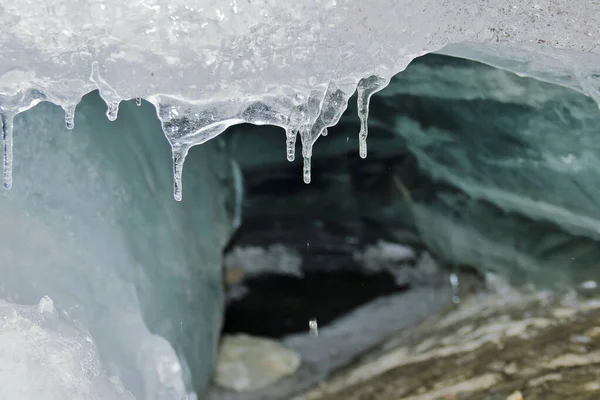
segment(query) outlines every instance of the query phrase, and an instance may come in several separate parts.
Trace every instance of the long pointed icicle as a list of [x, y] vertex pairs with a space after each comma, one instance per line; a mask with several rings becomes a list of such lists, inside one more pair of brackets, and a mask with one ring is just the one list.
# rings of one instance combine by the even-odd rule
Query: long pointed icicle
[[295, 158], [295, 147], [296, 143], [297, 133], [295, 130], [291, 129], [286, 129], [286, 151], [287, 159], [289, 162], [293, 162]]
[[387, 80], [377, 76], [371, 76], [371, 77], [363, 79], [359, 82], [357, 89], [357, 102], [358, 114], [361, 125], [359, 135], [359, 153], [361, 158], [367, 158], [367, 152], [368, 120], [370, 99], [372, 95], [383, 88], [387, 84]]
[[1, 116], [2, 124], [3, 154], [3, 181], [5, 189], [10, 189], [12, 186], [12, 174], [13, 152], [13, 116], [4, 114]]
[[184, 162], [189, 150], [189, 147], [179, 144], [173, 144], [172, 147], [173, 167], [174, 177], [174, 197], [176, 201], [182, 201], [182, 178]]

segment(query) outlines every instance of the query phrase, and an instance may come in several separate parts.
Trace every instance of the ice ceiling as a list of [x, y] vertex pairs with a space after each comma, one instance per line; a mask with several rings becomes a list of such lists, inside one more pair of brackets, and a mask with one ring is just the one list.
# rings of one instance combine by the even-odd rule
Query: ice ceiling
[[[293, 145], [299, 132], [305, 161], [304, 180], [310, 182], [310, 162], [312, 143], [340, 118], [348, 99], [358, 87], [361, 118], [366, 120], [369, 96], [384, 86], [391, 76], [403, 70], [414, 57], [440, 49], [450, 43], [474, 42], [491, 46], [463, 45], [446, 48], [445, 52], [470, 58], [576, 88], [600, 101], [600, 2], [561, 0], [521, 1], [491, 0], [487, 1], [379, 0], [367, 3], [349, 0], [137, 0], [123, 1], [67, 0], [4, 0], [0, 6], [0, 104], [3, 126], [5, 187], [11, 187], [12, 139], [12, 118], [41, 101], [50, 101], [64, 108], [67, 127], [72, 127], [75, 108], [83, 95], [98, 88], [107, 105], [107, 118], [117, 119], [119, 101], [142, 97], [154, 104], [173, 151], [176, 199], [181, 199], [181, 169], [189, 148], [213, 138], [229, 126], [243, 122], [278, 125], [286, 130], [289, 160], [294, 158]], [[367, 155], [364, 139], [360, 155]], [[366, 139], [365, 121], [360, 138]]]

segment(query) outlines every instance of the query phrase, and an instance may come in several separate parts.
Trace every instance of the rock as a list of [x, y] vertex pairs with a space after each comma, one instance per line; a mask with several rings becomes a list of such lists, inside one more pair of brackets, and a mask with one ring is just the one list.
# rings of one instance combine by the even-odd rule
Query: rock
[[505, 399], [507, 400], [524, 400], [522, 393], [520, 391], [516, 391], [514, 392]]
[[[446, 399], [469, 400], [525, 400], [597, 399], [600, 392], [597, 377], [600, 372], [599, 330], [600, 318], [600, 292], [591, 297], [575, 296], [571, 293], [551, 295], [547, 293], [513, 289], [510, 293], [495, 294], [481, 293], [465, 300], [453, 311], [443, 311], [398, 335], [356, 362], [352, 366], [307, 392], [292, 399], [297, 400], [428, 400]], [[567, 304], [574, 311], [569, 315], [553, 312], [558, 309], [567, 308]]]
[[299, 368], [301, 361], [300, 356], [295, 352], [284, 347], [275, 341], [246, 335], [238, 335], [234, 336], [224, 336], [221, 343], [216, 370], [215, 383], [221, 387], [239, 392], [249, 392], [264, 388], [286, 376], [293, 374]]

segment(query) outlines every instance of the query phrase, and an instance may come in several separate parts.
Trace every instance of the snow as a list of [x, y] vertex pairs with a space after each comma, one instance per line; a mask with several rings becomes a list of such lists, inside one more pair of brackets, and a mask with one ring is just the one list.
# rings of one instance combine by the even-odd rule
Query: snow
[[93, 340], [88, 333], [75, 325], [54, 308], [53, 301], [45, 295], [36, 306], [20, 306], [0, 300], [0, 375], [1, 399], [29, 399], [60, 400], [67, 399], [80, 400], [95, 399], [100, 400], [135, 399], [130, 393], [125, 391], [119, 378], [115, 376], [108, 376], [103, 368]]
[[[519, 72], [558, 78], [557, 65], [575, 77], [569, 84], [600, 100], [599, 80], [594, 71], [600, 60], [600, 3], [562, 0], [518, 1], [493, 0], [489, 1], [381, 0], [366, 7], [360, 2], [349, 0], [267, 0], [255, 1], [179, 0], [85, 1], [73, 0], [37, 1], [5, 0], [0, 10], [0, 98], [4, 123], [5, 185], [11, 186], [12, 138], [10, 118], [44, 100], [50, 101], [65, 108], [67, 125], [72, 126], [73, 108], [86, 93], [98, 88], [107, 105], [107, 117], [116, 119], [120, 100], [143, 97], [154, 104], [173, 151], [175, 199], [182, 199], [182, 164], [190, 148], [213, 138], [232, 125], [244, 122], [280, 126], [286, 130], [288, 159], [294, 159], [292, 145], [298, 132], [303, 143], [304, 181], [310, 183], [310, 160], [314, 143], [327, 127], [335, 124], [361, 80], [368, 86], [359, 85], [359, 110], [362, 119], [366, 121], [369, 96], [417, 56], [440, 49], [450, 43], [474, 42], [517, 46], [529, 52], [502, 47], [497, 52], [505, 61], [513, 54], [523, 59], [504, 67], [525, 70]], [[366, 123], [361, 128], [361, 156], [366, 155]], [[458, 50], [471, 57], [485, 56], [466, 47]]]

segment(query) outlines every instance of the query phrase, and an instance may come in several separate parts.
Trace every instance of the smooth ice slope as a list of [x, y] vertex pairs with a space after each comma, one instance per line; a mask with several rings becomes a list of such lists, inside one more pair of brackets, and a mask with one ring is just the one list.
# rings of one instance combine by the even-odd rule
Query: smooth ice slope
[[[445, 44], [469, 41], [532, 47], [529, 53], [519, 53], [515, 49], [499, 51], [500, 59], [511, 58], [515, 52], [520, 62], [504, 64], [521, 72], [554, 79], [565, 70], [575, 78], [566, 82], [598, 98], [599, 32], [600, 5], [598, 1], [543, 0], [537, 1], [473, 0], [469, 1], [405, 0], [382, 0], [368, 4], [351, 0], [264, 0], [260, 1], [172, 0], [93, 1], [59, 0], [41, 4], [37, 1], [5, 0], [0, 11], [0, 92], [5, 130], [5, 184], [10, 187], [11, 139], [11, 117], [44, 98], [62, 106], [66, 112], [67, 125], [71, 125], [74, 107], [85, 93], [98, 87], [107, 105], [107, 117], [116, 119], [120, 100], [138, 97], [147, 98], [155, 105], [172, 148], [175, 165], [175, 198], [181, 199], [181, 169], [189, 148], [210, 139], [231, 125], [243, 122], [281, 126], [287, 130], [288, 158], [293, 159], [292, 145], [298, 131], [304, 145], [305, 181], [310, 181], [310, 160], [312, 144], [327, 127], [336, 123], [360, 80], [374, 74], [380, 77], [366, 80], [360, 85], [359, 111], [365, 116], [369, 95], [383, 86], [392, 75], [402, 70], [415, 56], [442, 48]], [[466, 55], [477, 58], [481, 53], [464, 51]], [[555, 49], [568, 49], [571, 53], [560, 52]], [[362, 155], [367, 151], [363, 142]]]

